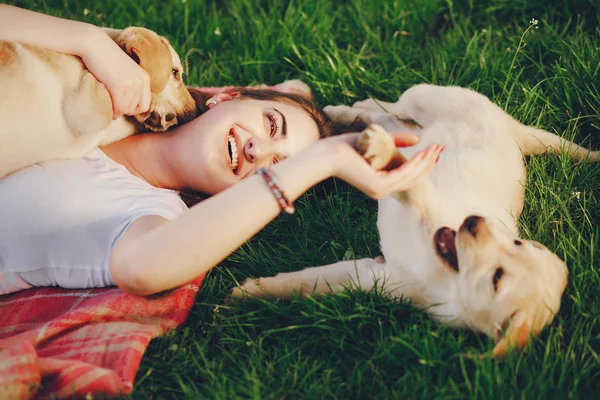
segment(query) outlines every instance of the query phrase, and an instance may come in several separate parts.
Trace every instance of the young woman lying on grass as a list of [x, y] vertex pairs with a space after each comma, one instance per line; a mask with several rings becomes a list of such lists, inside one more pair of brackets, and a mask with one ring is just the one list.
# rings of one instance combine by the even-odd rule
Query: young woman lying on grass
[[[144, 134], [131, 137], [94, 151], [81, 159], [48, 162], [13, 173], [0, 181], [0, 295], [36, 286], [58, 286], [66, 288], [89, 288], [115, 285], [134, 294], [149, 295], [182, 285], [211, 269], [259, 231], [283, 210], [293, 211], [292, 202], [318, 182], [335, 175], [374, 198], [410, 188], [431, 170], [439, 153], [439, 148], [433, 145], [398, 168], [388, 172], [375, 172], [352, 148], [357, 135], [352, 133], [331, 137], [332, 126], [326, 115], [311, 102], [300, 96], [272, 91], [240, 89], [215, 95], [207, 103], [209, 110], [196, 119], [165, 134]], [[96, 49], [94, 55], [81, 56], [95, 76], [109, 88], [117, 115], [144, 112], [148, 80], [141, 69], [127, 57], [118, 56], [120, 49], [114, 46], [88, 46]], [[17, 9], [21, 27], [28, 26], [28, 31], [1, 29], [0, 38], [26, 42], [77, 54], [79, 38], [92, 38], [109, 43], [99, 34], [84, 33], [98, 28], [77, 22], [57, 19]], [[212, 196], [188, 209], [179, 195], [186, 191], [197, 191]], [[411, 134], [393, 133], [397, 146], [412, 146], [419, 139]], [[0, 26], [5, 26], [6, 13], [0, 20]]]

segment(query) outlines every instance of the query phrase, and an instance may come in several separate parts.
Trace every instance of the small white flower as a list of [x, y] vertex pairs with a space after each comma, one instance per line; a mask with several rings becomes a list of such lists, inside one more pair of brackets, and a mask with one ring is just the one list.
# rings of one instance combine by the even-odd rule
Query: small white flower
[[537, 19], [533, 18], [530, 21], [530, 25], [536, 26], [537, 24], [538, 26], [539, 21]]
[[573, 192], [572, 195], [574, 195], [577, 199], [578, 201], [580, 198], [580, 193], [581, 195], [580, 191], [575, 191], [577, 192]]
[[90, 10], [86, 8], [85, 7], [83, 12], [85, 17], [86, 16], [89, 14]]
[[220, 28], [218, 27], [214, 30], [214, 34], [218, 36], [222, 36], [220, 35], [222, 34]]

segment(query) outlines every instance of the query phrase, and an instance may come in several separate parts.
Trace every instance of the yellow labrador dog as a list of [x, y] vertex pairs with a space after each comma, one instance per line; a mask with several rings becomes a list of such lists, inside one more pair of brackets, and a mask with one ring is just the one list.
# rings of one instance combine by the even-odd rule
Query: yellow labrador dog
[[185, 123], [197, 115], [196, 103], [187, 90], [182, 80], [183, 71], [180, 58], [166, 39], [147, 29], [138, 27], [130, 27], [123, 30], [105, 29], [108, 35], [149, 74], [152, 95], [150, 108], [148, 112], [131, 117], [122, 117], [113, 121], [112, 103], [109, 93], [84, 66], [80, 58], [40, 48], [12, 42], [0, 41], [0, 146], [0, 177], [31, 164], [51, 159], [80, 157], [93, 149], [141, 131], [164, 131], [177, 124]]
[[435, 319], [452, 326], [469, 328], [491, 336], [497, 341], [492, 356], [503, 356], [511, 346], [525, 346], [531, 334], [537, 334], [552, 321], [560, 306], [567, 279], [567, 267], [559, 257], [540, 243], [519, 238], [517, 225], [524, 203], [524, 185], [526, 172], [523, 156], [545, 153], [548, 149], [563, 150], [578, 159], [598, 160], [599, 153], [589, 151], [548, 132], [519, 123], [484, 96], [465, 88], [418, 85], [405, 92], [395, 104], [369, 100], [348, 106], [330, 106], [325, 109], [334, 119], [343, 124], [362, 122], [373, 125], [366, 129], [358, 143], [358, 150], [375, 168], [385, 168], [388, 163], [403, 161], [386, 131], [412, 131], [421, 137], [420, 145], [402, 150], [408, 157], [432, 143], [439, 143], [446, 147], [432, 173], [414, 189], [382, 198], [379, 202], [378, 225], [383, 259], [360, 259], [257, 279], [249, 279], [233, 291], [234, 298], [245, 295], [287, 298], [298, 292], [304, 295], [323, 294], [353, 286], [366, 290], [379, 286], [396, 297], [408, 298], [425, 307]]

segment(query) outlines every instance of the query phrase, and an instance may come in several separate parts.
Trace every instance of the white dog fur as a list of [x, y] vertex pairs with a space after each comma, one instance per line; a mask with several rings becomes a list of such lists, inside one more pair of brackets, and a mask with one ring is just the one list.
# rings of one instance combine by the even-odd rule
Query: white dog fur
[[[523, 209], [526, 172], [523, 156], [545, 153], [549, 149], [566, 152], [577, 159], [598, 160], [599, 153], [589, 151], [548, 132], [521, 124], [481, 94], [464, 88], [418, 85], [405, 92], [396, 103], [368, 100], [348, 106], [330, 106], [325, 109], [336, 121], [346, 124], [359, 120], [369, 124], [377, 124], [389, 131], [413, 131], [421, 137], [419, 145], [401, 150], [408, 158], [432, 143], [443, 144], [445, 149], [431, 174], [419, 185], [408, 191], [387, 196], [379, 201], [378, 224], [383, 259], [360, 259], [257, 279], [248, 279], [231, 293], [234, 297], [251, 296], [290, 298], [296, 293], [306, 296], [340, 291], [349, 286], [369, 290], [376, 285], [398, 298], [408, 298], [425, 307], [434, 318], [452, 326], [469, 328], [492, 336], [497, 342], [491, 356], [502, 356], [513, 346], [524, 347], [532, 334], [537, 334], [552, 321], [559, 308], [567, 280], [567, 267], [560, 258], [541, 244], [519, 238], [517, 220]], [[366, 130], [363, 136], [363, 153], [372, 165], [385, 166], [395, 149], [385, 130], [375, 126]]]
[[53, 159], [80, 157], [98, 146], [104, 145], [141, 131], [165, 131], [175, 125], [187, 122], [197, 115], [197, 106], [182, 80], [183, 70], [179, 56], [166, 39], [147, 29], [138, 27], [130, 27], [123, 30], [105, 28], [106, 33], [149, 74], [152, 97], [149, 111], [132, 117], [121, 117], [113, 121], [112, 101], [108, 92], [85, 67], [80, 58], [40, 48], [7, 41], [0, 41], [0, 139], [0, 177], [32, 164]]

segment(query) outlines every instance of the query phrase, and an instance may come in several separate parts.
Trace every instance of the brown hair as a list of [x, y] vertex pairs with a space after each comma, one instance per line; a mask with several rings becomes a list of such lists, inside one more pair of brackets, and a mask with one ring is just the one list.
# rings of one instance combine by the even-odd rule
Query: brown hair
[[[286, 103], [301, 108], [311, 117], [318, 127], [320, 138], [325, 138], [335, 134], [339, 131], [334, 123], [325, 112], [312, 101], [303, 96], [298, 94], [288, 93], [267, 89], [250, 89], [242, 87], [228, 89], [228, 92], [235, 92], [239, 93], [239, 98], [244, 99], [251, 99], [267, 101], [274, 101]], [[188, 207], [192, 206], [208, 197], [207, 195], [191, 189], [186, 189], [179, 192], [181, 197]], [[192, 94], [198, 104], [198, 109], [202, 113], [208, 110], [204, 102], [213, 95], [206, 95], [198, 92]]]
[[315, 122], [319, 130], [319, 134], [320, 138], [325, 138], [334, 135], [336, 131], [336, 128], [333, 122], [325, 112], [312, 101], [303, 96], [298, 94], [279, 92], [279, 91], [264, 89], [255, 90], [251, 89], [242, 88], [238, 90], [241, 98], [246, 98], [258, 100], [283, 102], [291, 105], [299, 107], [305, 111]]

